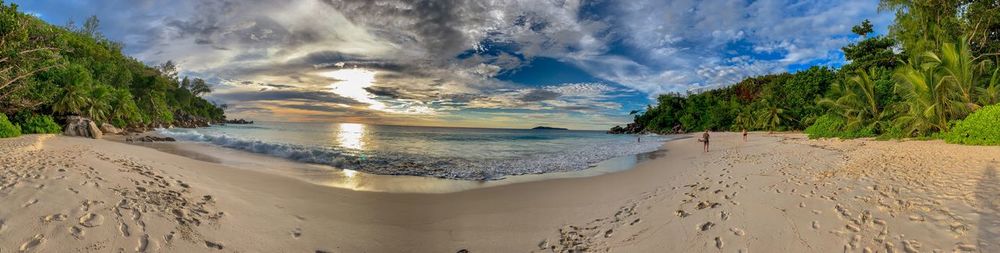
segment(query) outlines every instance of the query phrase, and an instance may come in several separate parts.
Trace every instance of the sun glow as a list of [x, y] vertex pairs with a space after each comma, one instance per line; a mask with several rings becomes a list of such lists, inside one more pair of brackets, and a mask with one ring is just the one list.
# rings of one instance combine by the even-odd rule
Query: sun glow
[[365, 88], [370, 87], [374, 84], [376, 72], [359, 68], [351, 68], [337, 70], [326, 73], [323, 75], [338, 80], [331, 85], [332, 92], [339, 95], [353, 99], [358, 102], [368, 104], [370, 109], [379, 110], [386, 110], [385, 104], [374, 99], [374, 95], [368, 92]]
[[356, 150], [363, 150], [366, 144], [364, 139], [365, 131], [365, 125], [361, 124], [351, 123], [338, 123], [337, 139], [341, 147], [348, 148]]

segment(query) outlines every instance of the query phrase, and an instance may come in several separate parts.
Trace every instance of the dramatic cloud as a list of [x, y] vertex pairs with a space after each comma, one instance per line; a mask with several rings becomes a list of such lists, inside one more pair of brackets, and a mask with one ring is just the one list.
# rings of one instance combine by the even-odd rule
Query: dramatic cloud
[[734, 83], [747, 76], [794, 70], [811, 65], [839, 66], [844, 60], [838, 49], [852, 40], [849, 27], [868, 17], [883, 31], [892, 16], [878, 13], [876, 0], [817, 1], [745, 0], [458, 0], [450, 1], [428, 0], [238, 0], [194, 1], [140, 0], [106, 0], [90, 1], [60, 0], [52, 1], [16, 1], [24, 10], [58, 25], [94, 14], [103, 19], [101, 30], [108, 38], [124, 42], [127, 53], [151, 64], [174, 60], [185, 75], [204, 78], [216, 85], [210, 99], [230, 105], [228, 113], [238, 117], [312, 121], [345, 121], [392, 124], [526, 127], [538, 123], [597, 129], [628, 121], [627, 111], [645, 106], [655, 94], [704, 90]]

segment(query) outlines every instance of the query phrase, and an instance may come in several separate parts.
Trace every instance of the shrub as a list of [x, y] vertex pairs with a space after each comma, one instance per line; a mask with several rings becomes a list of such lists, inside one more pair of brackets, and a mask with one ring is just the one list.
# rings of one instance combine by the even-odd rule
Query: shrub
[[1000, 104], [984, 107], [971, 114], [964, 119], [956, 122], [949, 132], [944, 134], [944, 139], [949, 143], [973, 145], [1000, 145]]
[[823, 138], [828, 138], [839, 137], [843, 128], [845, 124], [844, 120], [838, 117], [833, 115], [828, 114], [817, 118], [813, 124], [804, 130], [808, 135], [810, 139]]
[[817, 118], [813, 124], [805, 129], [805, 133], [807, 133], [810, 139], [823, 138], [836, 138], [849, 139], [871, 137], [876, 137], [876, 132], [874, 127], [868, 127], [856, 129], [846, 129], [846, 124], [845, 120], [835, 115], [828, 114]]
[[0, 138], [4, 138], [15, 137], [21, 135], [21, 131], [20, 126], [14, 124], [9, 121], [5, 114], [0, 113]]
[[857, 129], [853, 130], [849, 130], [841, 132], [838, 137], [845, 139], [851, 139], [860, 138], [873, 137], [877, 136], [874, 127], [867, 127], [865, 128]]
[[33, 114], [26, 117], [21, 123], [23, 133], [28, 134], [39, 134], [56, 133], [60, 133], [62, 129], [60, 125], [56, 123], [52, 117], [48, 115], [37, 115]]

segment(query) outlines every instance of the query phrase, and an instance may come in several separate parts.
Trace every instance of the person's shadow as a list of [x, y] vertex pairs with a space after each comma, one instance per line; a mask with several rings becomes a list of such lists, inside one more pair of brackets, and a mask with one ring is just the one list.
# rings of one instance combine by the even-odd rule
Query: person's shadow
[[976, 198], [981, 205], [978, 211], [980, 215], [980, 220], [978, 226], [978, 248], [979, 252], [1000, 252], [1000, 178], [998, 178], [998, 173], [997, 162], [993, 161], [985, 170], [982, 178], [977, 186], [975, 194]]

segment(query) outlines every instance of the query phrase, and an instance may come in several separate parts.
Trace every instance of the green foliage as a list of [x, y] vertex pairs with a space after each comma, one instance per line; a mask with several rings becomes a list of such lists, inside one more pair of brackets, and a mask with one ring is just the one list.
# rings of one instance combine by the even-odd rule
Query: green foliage
[[0, 138], [16, 137], [21, 135], [21, 130], [20, 126], [11, 123], [8, 119], [6, 115], [0, 112]]
[[903, 57], [896, 53], [893, 48], [897, 42], [890, 37], [880, 36], [866, 38], [858, 42], [850, 44], [842, 48], [846, 59], [851, 62], [843, 67], [842, 70], [852, 71], [861, 69], [882, 68], [891, 69], [897, 67]]
[[806, 128], [804, 131], [808, 135], [810, 139], [823, 138], [828, 138], [839, 137], [846, 123], [843, 119], [831, 114], [827, 114], [816, 119], [814, 124]]
[[1000, 145], [1000, 116], [1000, 105], [992, 105], [981, 108], [964, 119], [956, 122], [950, 132], [946, 133], [943, 137], [947, 142], [952, 143], [974, 145]]
[[890, 117], [891, 112], [885, 109], [886, 106], [879, 97], [878, 90], [878, 84], [870, 73], [877, 72], [876, 68], [871, 70], [861, 70], [853, 72], [847, 77], [836, 84], [829, 97], [821, 99], [817, 102], [828, 109], [827, 112], [845, 120], [844, 130], [865, 129], [875, 132], [878, 131], [884, 119]]
[[874, 31], [873, 26], [870, 21], [871, 20], [865, 19], [862, 23], [853, 27], [852, 27], [851, 31], [856, 34], [860, 36], [866, 36]]
[[20, 124], [23, 133], [28, 134], [36, 134], [59, 133], [61, 132], [61, 128], [59, 124], [57, 124], [51, 116], [47, 115], [25, 114], [23, 113], [18, 115], [18, 121]]
[[880, 10], [896, 11], [895, 23], [890, 28], [890, 35], [900, 42], [906, 54], [913, 56], [918, 56], [928, 51], [932, 51], [940, 48], [941, 44], [952, 41], [960, 36], [962, 32], [961, 28], [963, 22], [960, 18], [959, 11], [966, 1], [962, 0], [938, 0], [934, 1], [894, 0], [880, 0]]
[[25, 111], [39, 114], [60, 116], [77, 115], [89, 117], [101, 122], [111, 122], [119, 126], [173, 123], [176, 114], [211, 120], [221, 120], [225, 117], [222, 108], [198, 96], [211, 92], [211, 85], [200, 79], [182, 81], [177, 75], [177, 67], [171, 61], [155, 67], [148, 66], [122, 53], [122, 44], [109, 40], [99, 33], [100, 21], [95, 17], [87, 18], [82, 27], [69, 26], [65, 27], [52, 26], [37, 18], [20, 12], [16, 5], [0, 3], [0, 64], [11, 67], [9, 71], [0, 71], [0, 112], [11, 113]]
[[814, 67], [792, 74], [769, 75], [748, 78], [732, 86], [702, 93], [683, 96], [676, 94], [661, 95], [656, 106], [651, 106], [641, 114], [636, 115], [635, 122], [654, 132], [669, 132], [677, 127], [686, 131], [701, 131], [706, 129], [721, 130], [783, 130], [804, 129], [813, 120], [823, 114], [823, 109], [813, 102], [827, 92], [836, 76], [833, 70], [823, 67]]

